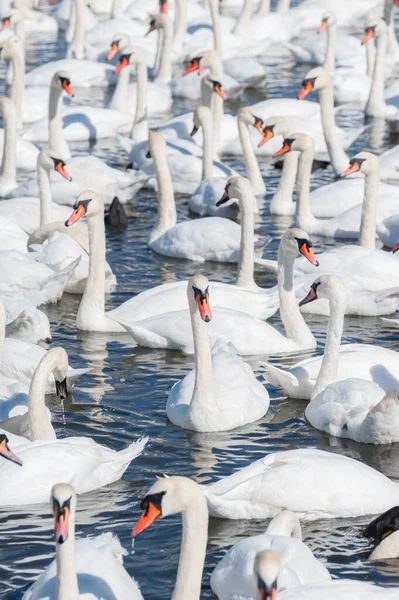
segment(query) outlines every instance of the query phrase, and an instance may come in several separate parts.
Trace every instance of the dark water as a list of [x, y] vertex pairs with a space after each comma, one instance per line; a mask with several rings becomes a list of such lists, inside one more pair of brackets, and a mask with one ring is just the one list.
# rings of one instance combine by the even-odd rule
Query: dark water
[[[176, 352], [154, 351], [135, 347], [128, 336], [122, 341], [77, 331], [74, 326], [79, 297], [65, 295], [59, 303], [45, 308], [51, 320], [54, 343], [66, 347], [73, 365], [89, 365], [93, 371], [81, 379], [63, 409], [53, 402], [53, 420], [58, 436], [87, 435], [108, 446], [119, 449], [143, 434], [150, 438], [144, 453], [130, 465], [122, 480], [104, 489], [78, 498], [77, 536], [95, 535], [105, 531], [114, 531], [126, 548], [130, 548], [132, 527], [139, 515], [139, 499], [160, 473], [186, 475], [202, 482], [212, 481], [227, 475], [269, 452], [300, 447], [316, 447], [348, 455], [361, 460], [399, 481], [399, 446], [374, 447], [331, 438], [313, 429], [304, 421], [304, 403], [281, 398], [270, 388], [271, 408], [262, 421], [228, 433], [198, 434], [182, 431], [167, 422], [164, 409], [168, 392], [173, 384], [192, 368], [193, 360]], [[145, 190], [137, 196], [131, 206], [132, 215], [126, 233], [107, 235], [108, 259], [118, 278], [117, 290], [107, 298], [107, 308], [118, 305], [133, 295], [163, 282], [189, 277], [199, 270], [195, 265], [155, 255], [145, 245], [156, 214], [156, 195]], [[9, 510], [0, 508], [0, 598], [19, 598], [54, 556], [52, 522], [47, 505]], [[360, 534], [368, 519], [318, 521], [304, 524], [304, 539], [335, 576], [366, 580], [385, 585], [399, 585], [399, 561], [371, 564], [365, 562], [371, 546]], [[177, 516], [159, 522], [138, 539], [134, 553], [124, 558], [125, 567], [139, 582], [144, 597], [160, 600], [170, 598], [175, 579], [180, 544], [181, 524]], [[201, 597], [210, 597], [209, 573], [231, 544], [240, 538], [263, 531], [267, 525], [266, 521], [237, 522], [210, 519], [209, 540]], [[348, 318], [343, 341], [373, 342], [398, 350], [397, 333], [377, 318]], [[295, 97], [308, 65], [270, 64], [263, 56], [268, 76], [267, 97]], [[264, 160], [261, 165], [269, 192], [257, 223], [259, 231], [266, 232], [274, 238], [264, 255], [274, 259], [280, 235], [291, 222], [286, 219], [270, 218], [267, 204], [278, 182], [279, 173]], [[48, 39], [28, 40], [28, 69], [62, 56], [65, 48], [62, 39]], [[368, 128], [351, 149], [351, 154], [369, 147], [379, 152], [397, 143], [385, 129], [377, 147]], [[91, 152], [122, 168], [127, 161], [111, 140], [105, 140], [90, 148]], [[199, 269], [211, 279], [233, 282], [235, 274], [234, 266], [207, 263]], [[102, 105], [107, 92], [91, 89], [77, 91], [76, 104], [87, 102]], [[340, 114], [339, 125], [357, 128], [364, 123], [361, 112], [352, 111]], [[313, 316], [311, 326], [319, 342], [318, 351], [322, 353], [327, 319]], [[332, 169], [314, 172], [312, 183], [314, 187], [333, 179]], [[178, 198], [179, 219], [188, 218], [186, 198]], [[257, 283], [265, 286], [273, 284], [272, 277], [256, 272]], [[243, 98], [248, 103], [263, 100], [264, 94], [252, 93]], [[238, 172], [243, 173], [243, 164], [239, 159], [227, 160]], [[181, 113], [186, 104], [177, 101], [170, 116]], [[88, 152], [84, 144], [71, 144], [73, 152]], [[277, 362], [286, 366], [298, 360], [299, 356]], [[329, 246], [329, 241], [316, 241], [316, 246]], [[237, 106], [227, 103], [226, 109], [233, 112]]]

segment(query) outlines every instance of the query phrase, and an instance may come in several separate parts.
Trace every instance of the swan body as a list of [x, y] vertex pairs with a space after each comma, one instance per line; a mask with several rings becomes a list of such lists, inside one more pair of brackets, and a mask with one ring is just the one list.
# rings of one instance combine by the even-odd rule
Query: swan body
[[[0, 216], [14, 223], [27, 233], [31, 233], [40, 227], [40, 199], [36, 197], [31, 197], [20, 197], [2, 200], [0, 203]], [[70, 209], [66, 207], [53, 202], [52, 205], [53, 216], [55, 221], [60, 221], [64, 222], [70, 214]]]
[[296, 513], [299, 518], [310, 520], [325, 518], [352, 517], [378, 513], [399, 502], [399, 485], [365, 464], [351, 458], [315, 449], [298, 449], [273, 453], [208, 486], [203, 488], [207, 499], [210, 515], [221, 518], [240, 519], [261, 519], [275, 516], [281, 507]]
[[18, 339], [35, 344], [40, 341], [51, 342], [50, 324], [47, 315], [41, 311], [37, 309], [34, 303], [33, 304], [23, 296], [13, 293], [2, 293], [1, 296], [6, 312], [6, 336]]
[[60, 71], [74, 72], [74, 87], [93, 87], [115, 85], [116, 81], [116, 76], [113, 72], [113, 67], [107, 64], [88, 60], [66, 59], [62, 59], [44, 64], [32, 70], [25, 75], [25, 85], [28, 87], [32, 86], [45, 87], [49, 86], [55, 72]]
[[280, 594], [281, 600], [318, 600], [322, 598], [326, 600], [334, 600], [338, 598], [341, 600], [351, 600], [354, 598], [362, 598], [362, 600], [395, 600], [396, 590], [392, 588], [382, 587], [362, 581], [344, 580], [339, 579], [326, 584], [315, 584], [300, 586], [284, 591]]
[[265, 533], [240, 540], [232, 546], [217, 565], [211, 575], [211, 588], [220, 600], [230, 600], [236, 596], [255, 600], [257, 596], [257, 586], [254, 571], [257, 553], [268, 550], [278, 555], [278, 582], [277, 587], [278, 591], [318, 582], [326, 582], [332, 580], [329, 572], [313, 555], [307, 546], [302, 541], [301, 528], [297, 515], [287, 510], [283, 510], [272, 519]]

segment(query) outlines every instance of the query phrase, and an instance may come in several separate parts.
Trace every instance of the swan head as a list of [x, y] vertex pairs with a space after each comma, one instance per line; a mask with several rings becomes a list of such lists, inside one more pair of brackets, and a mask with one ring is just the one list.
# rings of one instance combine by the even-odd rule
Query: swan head
[[7, 435], [2, 433], [0, 436], [0, 455], [6, 459], [20, 466], [24, 465], [22, 461], [16, 454], [13, 453], [9, 447], [9, 441]]
[[211, 123], [212, 116], [209, 107], [205, 106], [200, 106], [195, 109], [193, 116], [193, 128], [190, 134], [192, 137], [197, 133], [199, 129], [207, 123]]
[[342, 280], [342, 279], [335, 275], [323, 275], [314, 281], [306, 297], [299, 302], [299, 307], [318, 299], [323, 298], [329, 300], [330, 305], [338, 304], [342, 304], [342, 302], [346, 302], [346, 298], [347, 294], [345, 285]]
[[206, 501], [203, 493], [198, 484], [186, 477], [173, 476], [160, 479], [157, 480], [149, 490], [140, 504], [140, 507], [143, 511], [132, 532], [133, 537], [137, 536], [146, 529], [159, 518], [179, 513], [183, 513], [190, 509], [200, 499], [206, 511]]
[[213, 50], [209, 50], [200, 53], [189, 61], [189, 63], [183, 74], [185, 76], [193, 72], [198, 71], [198, 75], [202, 75], [206, 69], [213, 71], [217, 69], [219, 70], [222, 66], [220, 57], [217, 51]]
[[63, 89], [70, 97], [74, 97], [74, 92], [71, 83], [70, 74], [66, 71], [61, 70], [56, 72], [53, 76], [51, 83], [51, 87], [58, 89]]
[[100, 215], [103, 219], [104, 211], [104, 202], [102, 197], [97, 192], [91, 191], [85, 191], [80, 194], [73, 207], [73, 213], [65, 223], [65, 227], [69, 227], [86, 215], [88, 219], [94, 216]]
[[161, 152], [166, 154], [166, 142], [163, 136], [159, 132], [155, 131], [150, 131], [148, 141], [148, 145], [149, 147], [146, 156], [148, 159], [154, 156], [157, 151]]
[[365, 33], [361, 43], [363, 45], [367, 44], [371, 39], [375, 37], [377, 38], [381, 35], [385, 34], [387, 30], [387, 25], [384, 19], [376, 16], [376, 12], [372, 12], [367, 20], [365, 29]]
[[332, 11], [327, 11], [322, 15], [322, 20], [317, 32], [319, 34], [329, 27], [330, 27], [336, 24], [336, 16], [334, 12]]
[[128, 35], [124, 33], [118, 33], [114, 35], [111, 43], [109, 52], [106, 57], [106, 60], [112, 60], [117, 53], [124, 50], [124, 48], [130, 46], [130, 39]]
[[64, 543], [68, 539], [69, 533], [69, 523], [74, 518], [76, 507], [76, 493], [71, 485], [64, 483], [60, 483], [53, 486], [50, 499], [51, 507], [54, 517], [55, 538], [57, 543], [60, 544]]
[[257, 580], [257, 600], [276, 600], [277, 590], [277, 580], [280, 570], [280, 559], [278, 553], [270, 550], [265, 550], [260, 552], [256, 555], [254, 567]]
[[255, 115], [251, 106], [246, 106], [240, 108], [237, 114], [237, 119], [242, 122], [249, 126], [253, 126], [256, 129], [263, 135], [264, 131], [264, 125], [263, 120], [259, 116]]
[[212, 318], [212, 314], [209, 301], [209, 281], [205, 276], [197, 275], [190, 278], [187, 285], [187, 294], [189, 306], [194, 308], [194, 310], [198, 309], [201, 319], [206, 322], [210, 322]]
[[145, 59], [143, 52], [137, 49], [132, 46], [127, 46], [120, 55], [119, 62], [114, 71], [115, 74], [119, 73], [122, 69], [130, 65], [135, 65], [143, 63]]
[[11, 8], [7, 11], [7, 15], [3, 18], [1, 20], [0, 32], [2, 31], [11, 25], [13, 25], [19, 22], [23, 21], [23, 16], [20, 10], [16, 8]]
[[66, 351], [61, 347], [55, 347], [48, 350], [48, 351], [42, 360], [44, 360], [52, 362], [54, 366], [52, 371], [55, 381], [57, 396], [63, 400], [67, 398], [68, 394], [67, 383], [68, 361], [68, 356]]
[[327, 71], [324, 67], [317, 67], [312, 69], [307, 73], [305, 78], [302, 83], [302, 87], [298, 95], [298, 99], [304, 99], [307, 95], [313, 91], [321, 90], [328, 85], [331, 85], [331, 79]]
[[239, 200], [240, 210], [251, 202], [251, 207], [255, 206], [256, 202], [254, 196], [252, 186], [249, 180], [243, 177], [231, 177], [225, 187], [224, 193], [220, 200], [216, 202], [216, 206], [218, 207], [226, 203], [231, 200], [235, 199]]
[[67, 180], [72, 181], [71, 177], [68, 173], [65, 168], [66, 164], [63, 160], [58, 153], [50, 149], [46, 150], [43, 150], [39, 153], [37, 161], [37, 165], [43, 168], [47, 171], [55, 170]]
[[320, 266], [312, 249], [312, 242], [307, 232], [299, 228], [290, 228], [283, 235], [280, 242], [280, 248], [285, 252], [290, 252], [297, 256], [301, 254], [312, 264], [315, 266]]
[[160, 13], [156, 15], [152, 15], [149, 27], [149, 29], [146, 34], [147, 35], [148, 35], [155, 30], [163, 29], [167, 29], [171, 24], [170, 18], [168, 14], [162, 13]]
[[377, 545], [384, 539], [399, 529], [399, 506], [395, 506], [377, 517], [367, 527], [364, 533], [366, 537], [373, 540]]
[[278, 151], [274, 153], [273, 157], [278, 157], [283, 155], [291, 151], [297, 151], [301, 152], [310, 151], [314, 152], [315, 143], [313, 138], [307, 134], [301, 133], [296, 133], [288, 135], [290, 137], [285, 138], [282, 146]]
[[380, 165], [380, 161], [377, 155], [370, 152], [363, 151], [355, 155], [349, 162], [349, 167], [342, 172], [341, 177], [343, 177], [359, 171], [363, 172], [365, 175], [374, 173], [379, 172]]
[[274, 137], [279, 135], [283, 136], [284, 139], [289, 137], [290, 133], [293, 129], [293, 125], [291, 120], [286, 117], [272, 117], [267, 119], [264, 125], [263, 130], [263, 139], [259, 142], [258, 147], [262, 146], [268, 141]]

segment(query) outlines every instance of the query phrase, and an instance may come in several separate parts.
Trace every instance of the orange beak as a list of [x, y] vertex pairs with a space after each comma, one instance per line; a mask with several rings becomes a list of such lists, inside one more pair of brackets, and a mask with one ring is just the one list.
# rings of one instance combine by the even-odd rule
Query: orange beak
[[106, 57], [106, 60], [110, 61], [116, 55], [119, 50], [119, 46], [117, 43], [113, 43], [112, 42], [111, 47]]
[[264, 134], [263, 123], [262, 119], [255, 117], [255, 122], [254, 126], [262, 135]]
[[21, 466], [24, 465], [22, 461], [17, 455], [12, 452], [8, 446], [6, 437], [4, 434], [2, 442], [0, 444], [0, 455], [4, 457], [4, 458]]
[[291, 147], [289, 143], [286, 141], [284, 141], [282, 148], [276, 152], [275, 152], [273, 156], [274, 158], [285, 154], [291, 151]]
[[129, 62], [126, 56], [121, 57], [121, 58], [119, 63], [114, 70], [114, 74], [115, 74], [119, 73], [122, 69], [128, 66]]
[[139, 520], [135, 526], [133, 530], [132, 535], [134, 538], [140, 534], [159, 518], [161, 514], [161, 510], [156, 507], [150, 501], [148, 506], [143, 512]]
[[394, 2], [397, 7], [399, 8], [399, 0], [395, 0], [395, 2]]
[[63, 88], [70, 97], [74, 97], [74, 93], [73, 89], [71, 85], [67, 80], [63, 80], [62, 85]]
[[202, 320], [206, 322], [210, 322], [212, 318], [212, 314], [211, 309], [209, 303], [209, 295], [207, 292], [205, 298], [201, 297], [200, 293], [197, 295], [196, 300], [199, 310], [200, 315]]
[[[273, 131], [269, 128], [265, 127], [263, 131], [263, 137], [261, 141], [259, 142], [258, 147], [260, 147], [262, 146], [268, 141], [274, 137]], [[285, 149], [284, 148], [284, 145], [283, 147], [281, 150]]]
[[69, 181], [72, 181], [72, 178], [67, 172], [64, 168], [64, 167], [61, 161], [55, 165], [55, 170], [60, 173], [63, 177]]
[[303, 243], [299, 250], [302, 255], [305, 256], [310, 263], [315, 266], [319, 266], [319, 263], [316, 257], [311, 248], [306, 245], [306, 243]]
[[317, 31], [318, 34], [322, 33], [327, 27], [328, 23], [327, 19], [323, 19]]
[[312, 92], [313, 88], [313, 85], [311, 81], [307, 81], [302, 87], [299, 93], [297, 98], [300, 99], [304, 99], [308, 94]]
[[168, 12], [168, 5], [167, 0], [161, 0], [160, 5], [160, 12], [163, 14], [167, 14]]
[[314, 287], [312, 286], [309, 291], [306, 297], [299, 302], [299, 306], [302, 306], [313, 301], [317, 299], [317, 295]]
[[191, 61], [191, 63], [186, 69], [183, 74], [183, 76], [185, 76], [199, 69], [199, 61], [195, 59]]
[[360, 164], [355, 160], [352, 162], [351, 162], [350, 166], [342, 172], [341, 176], [346, 176], [352, 173], [354, 173], [360, 170]]
[[214, 88], [214, 92], [220, 96], [223, 100], [227, 100], [227, 96], [219, 84], [215, 84], [213, 90]]
[[260, 600], [276, 600], [277, 594], [277, 590], [274, 586], [273, 588], [270, 595], [264, 590], [266, 589], [262, 588], [259, 590], [260, 594]]
[[396, 253], [399, 249], [399, 242], [397, 242], [397, 243], [394, 247], [392, 251], [394, 253]]
[[65, 223], [65, 226], [68, 227], [72, 225], [82, 218], [86, 213], [86, 211], [85, 207], [81, 204], [79, 204], [77, 208], [74, 210], [72, 214]]
[[361, 44], [364, 45], [368, 43], [375, 35], [375, 33], [374, 28], [368, 28], [367, 30], [366, 28], [365, 34], [362, 40]]
[[68, 535], [69, 531], [68, 532], [69, 514], [69, 509], [65, 507], [63, 514], [60, 514], [58, 508], [55, 509], [54, 514], [54, 518], [55, 520], [54, 525], [56, 541], [59, 543], [64, 543], [68, 539]]
[[0, 32], [2, 31], [10, 25], [10, 17], [9, 17], [2, 19], [2, 23], [0, 28]]

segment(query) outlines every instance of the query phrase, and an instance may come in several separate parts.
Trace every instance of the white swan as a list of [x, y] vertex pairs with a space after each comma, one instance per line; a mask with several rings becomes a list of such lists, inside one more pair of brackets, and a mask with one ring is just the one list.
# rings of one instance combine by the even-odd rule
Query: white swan
[[[48, 377], [56, 367], [59, 377], [65, 379], [68, 372], [68, 356], [63, 348], [53, 348], [43, 357], [35, 372], [30, 385], [28, 408], [29, 429], [31, 442], [24, 437], [12, 435], [13, 445], [19, 453], [24, 465], [18, 476], [6, 464], [0, 465], [0, 471], [3, 482], [8, 482], [10, 488], [0, 493], [0, 505], [34, 504], [45, 502], [49, 487], [67, 479], [74, 487], [77, 493], [83, 493], [97, 489], [119, 479], [133, 459], [140, 455], [148, 439], [142, 438], [121, 451], [116, 452], [98, 444], [93, 439], [86, 437], [70, 437], [57, 440], [56, 435], [51, 423], [51, 415], [45, 406], [44, 397]], [[61, 470], [59, 464], [64, 465]]]
[[398, 503], [399, 497], [399, 485], [365, 464], [348, 457], [316, 449], [298, 449], [272, 453], [212, 484], [202, 487], [207, 499], [209, 512], [214, 517], [234, 519], [262, 519], [275, 516], [282, 508], [290, 510], [306, 520], [358, 516], [379, 513]]
[[315, 584], [300, 586], [280, 592], [279, 600], [342, 600], [352, 600], [359, 597], [363, 600], [395, 600], [397, 595], [397, 588], [378, 586], [367, 582], [341, 579], [325, 584]]
[[396, 392], [397, 383], [393, 379], [391, 384], [395, 393], [387, 393], [374, 382], [358, 377], [355, 371], [350, 379], [339, 380], [338, 375], [339, 363], [341, 359], [340, 353], [346, 301], [346, 289], [341, 280], [333, 275], [325, 275], [315, 281], [308, 295], [301, 303], [311, 302], [317, 298], [326, 298], [330, 304], [330, 318], [334, 328], [334, 335], [329, 322], [328, 338], [320, 370], [314, 387], [311, 394], [311, 402], [306, 406], [305, 415], [312, 426], [334, 436], [352, 439], [358, 442], [377, 444], [393, 443], [399, 441], [398, 425], [399, 421], [399, 404]]
[[385, 247], [394, 249], [393, 250], [395, 253], [399, 248], [397, 247], [399, 239], [399, 215], [397, 214], [386, 218], [382, 220], [378, 223], [376, 228], [378, 236], [382, 242]]
[[137, 583], [127, 572], [123, 566], [123, 556], [128, 553], [121, 545], [117, 537], [110, 532], [99, 535], [93, 538], [81, 538], [75, 541], [75, 521], [77, 501], [75, 490], [69, 483], [58, 483], [52, 487], [50, 500], [54, 521], [56, 548], [56, 557], [30, 588], [24, 593], [23, 600], [43, 600], [48, 596], [56, 597], [60, 600], [72, 597], [76, 598], [83, 597], [87, 594], [99, 597], [111, 597], [121, 599], [143, 600]]
[[166, 414], [171, 422], [185, 429], [203, 432], [226, 431], [260, 419], [266, 414], [269, 406], [269, 396], [266, 390], [257, 380], [250, 366], [227, 347], [215, 348], [212, 353], [206, 324], [212, 319], [210, 304], [209, 283], [204, 276], [196, 275], [189, 280], [187, 286], [187, 296], [194, 342], [195, 368], [182, 380], [175, 384], [169, 394], [166, 406]]
[[399, 511], [398, 506], [394, 506], [373, 520], [367, 527], [364, 532], [364, 536], [372, 540], [375, 546], [369, 557], [369, 560], [385, 560], [399, 557], [399, 548], [398, 515]]
[[[293, 280], [293, 265], [295, 258], [299, 253], [304, 254], [313, 265], [318, 265], [311, 248], [311, 242], [306, 232], [299, 229], [291, 229], [284, 234], [281, 240], [278, 253], [279, 261], [278, 273], [280, 308], [280, 314], [285, 330], [284, 334], [269, 324], [241, 312], [224, 309], [220, 311], [220, 319], [215, 317], [209, 327], [212, 345], [219, 339], [227, 343], [231, 342], [241, 355], [265, 354], [270, 355], [315, 348], [315, 339], [300, 313], [295, 295]], [[188, 311], [180, 310], [163, 314], [137, 322], [126, 322], [120, 319], [138, 344], [148, 347], [178, 349], [187, 353], [193, 353], [194, 349]]]
[[140, 504], [143, 511], [141, 516], [134, 528], [132, 533], [134, 540], [157, 519], [178, 513], [182, 513], [183, 531], [180, 555], [176, 581], [172, 598], [181, 598], [185, 600], [196, 600], [200, 598], [202, 575], [206, 552], [208, 529], [208, 513], [206, 500], [200, 487], [193, 481], [185, 477], [178, 477], [174, 476], [157, 480], [150, 488]]
[[302, 535], [300, 523], [297, 515], [288, 510], [283, 510], [272, 519], [264, 533], [243, 539], [232, 546], [212, 571], [210, 583], [213, 591], [220, 600], [230, 600], [235, 597], [241, 597], [253, 600], [257, 598], [257, 583], [254, 569], [260, 568], [259, 557], [260, 553], [265, 557], [264, 572], [266, 568], [266, 560], [274, 574], [266, 591], [266, 597], [273, 597], [273, 589], [277, 590], [278, 596], [281, 590], [316, 582], [330, 581], [331, 577], [326, 567], [317, 560], [307, 546], [302, 541]]

